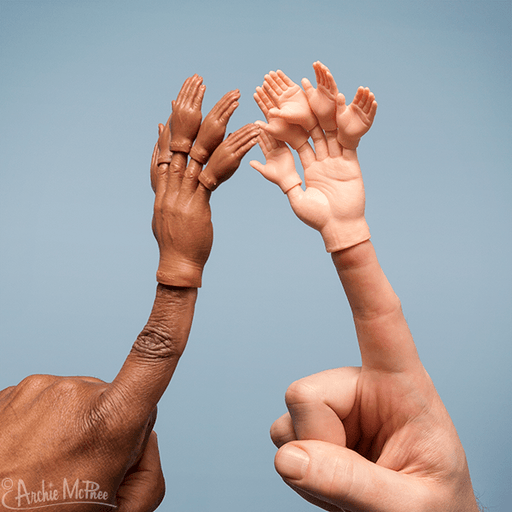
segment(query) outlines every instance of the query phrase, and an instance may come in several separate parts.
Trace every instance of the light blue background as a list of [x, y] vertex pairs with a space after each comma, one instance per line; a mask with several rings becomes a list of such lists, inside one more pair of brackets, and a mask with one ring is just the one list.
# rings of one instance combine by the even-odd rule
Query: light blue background
[[[351, 99], [358, 85], [370, 86], [380, 104], [375, 124], [360, 146], [360, 159], [367, 191], [367, 216], [382, 266], [399, 295], [425, 365], [450, 412], [465, 447], [476, 492], [492, 512], [510, 511], [511, 501], [511, 172], [512, 10], [510, 1], [238, 1], [52, 1], [0, 0], [0, 388], [6, 387], [33, 373], [93, 375], [111, 381], [147, 319], [154, 295], [157, 248], [151, 234], [152, 194], [149, 185], [149, 162], [157, 131], [184, 79], [197, 71], [206, 83], [205, 114], [228, 89], [241, 89], [241, 104], [230, 122], [231, 131], [262, 116], [251, 96], [267, 71], [281, 68], [296, 82], [306, 75], [314, 84], [313, 61], [320, 60], [330, 67], [341, 91]], [[263, 157], [258, 147], [250, 152], [235, 176], [212, 195], [215, 242], [205, 273], [189, 345], [160, 407], [157, 425], [168, 492], [161, 510], [194, 511], [305, 511], [314, 509], [285, 486], [272, 467], [275, 450], [267, 434], [271, 424], [285, 409], [283, 395], [291, 381], [326, 368], [360, 364], [350, 313], [332, 265], [318, 234], [296, 219], [282, 193], [248, 165], [250, 159]]]

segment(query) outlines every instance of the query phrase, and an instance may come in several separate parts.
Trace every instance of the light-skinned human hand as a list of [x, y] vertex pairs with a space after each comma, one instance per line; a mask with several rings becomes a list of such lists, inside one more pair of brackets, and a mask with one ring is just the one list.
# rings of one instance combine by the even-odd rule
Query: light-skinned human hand
[[[336, 139], [336, 132], [324, 132], [318, 125], [310, 132], [315, 146], [315, 150], [307, 143], [299, 148], [298, 153], [304, 170], [305, 190], [296, 185], [286, 192], [294, 213], [304, 222], [321, 233], [327, 252], [333, 252], [352, 246], [370, 238], [370, 232], [364, 216], [365, 200], [364, 187], [356, 151], [342, 149]], [[283, 176], [290, 173], [283, 166]], [[274, 170], [274, 175], [280, 171]]]
[[266, 161], [265, 165], [255, 160], [251, 161], [250, 165], [264, 176], [266, 179], [279, 186], [285, 195], [291, 188], [302, 184], [302, 180], [296, 170], [293, 156], [290, 150], [284, 142], [277, 140], [263, 130], [260, 133], [258, 141]]
[[197, 135], [201, 124], [202, 117], [201, 108], [202, 102], [206, 88], [202, 82], [203, 78], [196, 74], [191, 77], [187, 78], [182, 87], [176, 99], [172, 101], [172, 113], [170, 117], [170, 150], [174, 152], [182, 152], [188, 154]]
[[270, 110], [275, 107], [270, 97], [262, 87], [257, 87], [254, 96], [256, 102], [267, 120], [267, 124], [261, 121], [255, 121], [258, 125], [276, 139], [288, 143], [293, 149], [297, 149], [303, 145], [309, 138], [308, 132], [303, 128], [297, 124], [292, 124], [278, 116], [270, 114]]
[[315, 71], [317, 86], [316, 90], [312, 85], [310, 81], [306, 78], [302, 79], [302, 84], [311, 108], [319, 122], [321, 128], [325, 131], [333, 131], [337, 129], [336, 118], [336, 105], [338, 89], [335, 81], [327, 66], [318, 61], [312, 65]]
[[279, 70], [276, 72], [272, 71], [264, 77], [263, 89], [271, 99], [275, 106], [270, 110], [270, 114], [274, 116], [280, 117], [292, 124], [297, 124], [303, 127], [307, 131], [311, 131], [313, 127], [317, 125], [318, 121], [310, 107], [305, 93], [298, 84], [294, 83], [283, 71]]
[[374, 94], [367, 88], [359, 87], [351, 104], [347, 106], [345, 97], [342, 93], [338, 93], [336, 111], [336, 121], [338, 129], [338, 141], [344, 148], [351, 149], [356, 149], [362, 136], [367, 133], [373, 123], [377, 109], [377, 105]]
[[286, 400], [288, 411], [272, 425], [271, 436], [278, 449], [275, 459], [276, 469], [288, 485], [313, 504], [330, 511], [345, 512], [422, 512], [429, 511], [478, 512], [464, 451], [454, 426], [428, 374], [422, 365], [398, 299], [381, 269], [371, 242], [367, 241], [348, 249], [334, 253], [332, 257], [352, 309], [362, 360], [361, 368], [348, 367], [325, 371], [297, 381], [287, 389]]

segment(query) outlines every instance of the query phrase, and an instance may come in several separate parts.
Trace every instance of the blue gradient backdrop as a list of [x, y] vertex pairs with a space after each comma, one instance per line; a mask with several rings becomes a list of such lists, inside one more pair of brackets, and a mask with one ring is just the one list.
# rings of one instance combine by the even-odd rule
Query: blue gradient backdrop
[[[305, 75], [315, 82], [311, 65], [317, 58], [329, 66], [342, 92], [350, 99], [359, 85], [370, 86], [380, 105], [375, 124], [359, 148], [367, 192], [367, 216], [382, 266], [400, 297], [423, 360], [451, 414], [466, 450], [476, 492], [492, 512], [511, 510], [511, 183], [511, 60], [512, 14], [510, 1], [243, 1], [0, 0], [0, 387], [13, 385], [31, 373], [90, 375], [112, 380], [149, 315], [154, 295], [157, 248], [150, 229], [152, 205], [148, 168], [158, 122], [166, 122], [170, 104], [187, 76], [198, 72], [207, 86], [204, 113], [229, 89], [240, 88], [242, 101], [230, 124], [231, 131], [262, 116], [251, 96], [267, 71], [281, 67], [296, 83]], [[161, 510], [256, 511], [313, 510], [282, 483], [272, 466], [275, 450], [267, 434], [272, 421], [284, 412], [284, 391], [293, 380], [330, 367], [360, 364], [349, 308], [319, 235], [296, 219], [280, 190], [263, 179], [247, 162], [263, 157], [257, 147], [245, 159], [236, 175], [211, 197], [216, 240], [204, 276], [189, 345], [160, 407], [157, 425], [168, 491]]]

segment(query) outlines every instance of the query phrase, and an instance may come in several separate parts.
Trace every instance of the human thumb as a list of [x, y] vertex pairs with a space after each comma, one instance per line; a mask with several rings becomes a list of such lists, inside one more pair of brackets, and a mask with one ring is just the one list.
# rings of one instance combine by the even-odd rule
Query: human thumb
[[275, 467], [280, 476], [297, 491], [302, 491], [311, 497], [314, 502], [321, 501], [348, 511], [356, 512], [369, 510], [383, 512], [400, 512], [414, 509], [415, 493], [412, 487], [413, 482], [408, 482], [406, 476], [373, 463], [352, 450], [344, 447], [320, 441], [294, 441], [281, 446], [275, 457]]

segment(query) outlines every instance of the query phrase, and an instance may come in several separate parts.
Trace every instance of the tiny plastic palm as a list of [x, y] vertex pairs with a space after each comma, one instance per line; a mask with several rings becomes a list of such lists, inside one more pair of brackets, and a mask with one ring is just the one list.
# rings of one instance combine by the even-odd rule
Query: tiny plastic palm
[[266, 160], [265, 166], [256, 160], [251, 161], [250, 165], [264, 176], [266, 179], [279, 186], [285, 194], [292, 188], [303, 183], [296, 170], [293, 156], [290, 150], [285, 143], [276, 139], [264, 131], [261, 131], [259, 137], [258, 142]]
[[338, 129], [338, 141], [344, 148], [351, 149], [356, 149], [362, 136], [369, 130], [374, 120], [377, 109], [377, 105], [374, 94], [367, 88], [359, 87], [351, 104], [347, 106], [345, 96], [339, 92], [337, 99], [337, 104], [336, 121]]
[[276, 107], [270, 110], [270, 114], [280, 117], [292, 124], [298, 124], [308, 131], [317, 125], [318, 121], [315, 116], [309, 105], [306, 95], [299, 85], [295, 84], [283, 71], [279, 70], [276, 73], [272, 71], [265, 76], [263, 87]]
[[276, 139], [288, 143], [293, 149], [297, 149], [307, 141], [309, 137], [308, 133], [300, 126], [295, 124], [291, 124], [283, 118], [270, 114], [270, 110], [274, 108], [275, 106], [270, 97], [262, 87], [257, 87], [254, 95], [254, 99], [260, 108], [266, 119], [268, 124], [258, 121], [258, 125]]
[[333, 131], [337, 129], [336, 118], [336, 101], [338, 93], [338, 89], [335, 81], [327, 66], [318, 61], [313, 64], [315, 72], [317, 86], [316, 90], [307, 78], [302, 79], [302, 84], [311, 108], [317, 118], [322, 129], [326, 131]]
[[306, 190], [296, 187], [290, 190], [287, 195], [294, 213], [304, 222], [320, 232], [328, 252], [334, 252], [354, 245], [369, 238], [369, 231], [364, 217], [365, 199], [363, 180], [356, 153], [352, 151], [343, 151], [333, 136], [329, 141], [319, 126], [311, 133], [315, 144], [315, 151], [310, 147], [299, 152], [304, 171]]
[[320, 127], [315, 127], [311, 132], [315, 145], [314, 151], [309, 144], [304, 144], [298, 152], [303, 166], [306, 190], [298, 186], [300, 178], [296, 171], [292, 154], [284, 144], [273, 140], [269, 134], [260, 133], [260, 145], [266, 159], [266, 165], [254, 161], [250, 165], [257, 170], [266, 178], [279, 186], [286, 193], [294, 213], [305, 223], [320, 232], [328, 252], [333, 252], [352, 246], [369, 238], [369, 230], [364, 217], [365, 196], [362, 177], [355, 151], [343, 151], [334, 134], [326, 135]]

